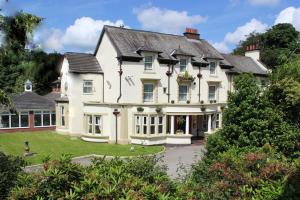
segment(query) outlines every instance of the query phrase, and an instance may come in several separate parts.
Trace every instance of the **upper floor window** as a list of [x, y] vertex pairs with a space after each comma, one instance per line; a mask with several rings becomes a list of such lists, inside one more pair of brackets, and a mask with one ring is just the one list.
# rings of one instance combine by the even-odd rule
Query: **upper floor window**
[[155, 84], [150, 83], [146, 83], [144, 84], [143, 97], [143, 101], [146, 102], [153, 102], [154, 85]]
[[91, 80], [84, 80], [83, 85], [83, 93], [86, 94], [92, 94], [93, 90], [93, 81]]
[[216, 75], [216, 63], [214, 62], [210, 62], [209, 69], [210, 67], [210, 75]]
[[216, 100], [216, 85], [209, 85], [209, 89], [208, 100]]
[[185, 72], [187, 69], [187, 59], [180, 59], [180, 63], [179, 61], [180, 65], [180, 72]]
[[147, 71], [152, 71], [153, 69], [153, 56], [145, 56], [144, 63], [144, 70]]
[[188, 86], [186, 85], [179, 85], [179, 101], [187, 101], [188, 99]]

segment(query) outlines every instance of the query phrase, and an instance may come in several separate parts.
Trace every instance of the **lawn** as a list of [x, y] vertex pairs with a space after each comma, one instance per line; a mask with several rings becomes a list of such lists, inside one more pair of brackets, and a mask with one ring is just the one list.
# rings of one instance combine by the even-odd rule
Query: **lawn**
[[164, 148], [161, 146], [147, 146], [143, 147], [135, 144], [135, 150], [130, 152], [131, 145], [120, 145], [101, 143], [97, 143], [83, 142], [80, 138], [67, 136], [48, 131], [49, 132], [39, 132], [17, 133], [8, 133], [0, 134], [0, 150], [7, 154], [19, 156], [22, 156], [24, 152], [24, 142], [29, 140], [30, 150], [34, 155], [26, 158], [27, 164], [35, 164], [42, 163], [42, 161], [45, 157], [49, 156], [53, 159], [57, 159], [63, 154], [70, 154], [74, 157], [92, 154], [114, 156], [133, 156], [150, 154], [159, 152]]

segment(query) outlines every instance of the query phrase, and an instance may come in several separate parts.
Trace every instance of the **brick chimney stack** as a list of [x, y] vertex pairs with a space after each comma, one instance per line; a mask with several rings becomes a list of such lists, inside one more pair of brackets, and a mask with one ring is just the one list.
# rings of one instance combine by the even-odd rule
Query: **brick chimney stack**
[[183, 34], [186, 38], [190, 39], [199, 40], [200, 38], [200, 34], [199, 34], [197, 29], [191, 28], [186, 28], [184, 33]]
[[260, 60], [260, 47], [258, 43], [254, 44], [251, 44], [247, 46], [246, 47], [245, 52], [245, 56], [253, 58], [255, 60]]

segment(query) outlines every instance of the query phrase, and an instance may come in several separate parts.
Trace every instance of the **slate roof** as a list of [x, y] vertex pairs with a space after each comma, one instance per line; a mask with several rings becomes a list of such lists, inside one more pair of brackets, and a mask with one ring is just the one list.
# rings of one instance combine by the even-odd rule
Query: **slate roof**
[[229, 70], [231, 71], [228, 72], [237, 73], [245, 72], [252, 73], [258, 75], [267, 75], [268, 73], [268, 71], [259, 66], [252, 58], [244, 56], [234, 55], [226, 54], [222, 54], [225, 59], [235, 67]]
[[160, 62], [166, 64], [179, 62], [175, 55], [187, 55], [192, 57], [192, 64], [198, 66], [206, 66], [210, 63], [207, 62], [208, 59], [216, 59], [220, 60], [220, 66], [224, 69], [228, 69], [229, 72], [237, 73], [244, 72], [248, 72], [260, 75], [265, 75], [268, 73], [262, 67], [249, 57], [241, 56], [233, 56], [219, 53], [216, 49], [205, 40], [203, 39], [195, 40], [197, 39], [189, 39], [184, 36], [169, 34], [147, 31], [130, 29], [105, 25], [102, 32], [95, 51], [94, 54], [95, 56], [105, 32], [106, 33], [116, 50], [119, 58], [128, 59], [132, 59], [136, 62], [144, 58], [140, 53], [142, 51], [150, 51], [158, 53], [158, 59]]
[[69, 63], [69, 72], [78, 73], [103, 73], [103, 72], [99, 63], [95, 56], [91, 54], [81, 53], [68, 52], [66, 53], [65, 54], [65, 58], [66, 57]]
[[34, 92], [23, 92], [23, 93], [13, 96], [12, 99], [14, 103], [16, 110], [32, 110], [41, 109], [54, 110], [55, 106], [54, 102], [52, 102], [47, 99], [46, 98], [39, 95]]
[[[146, 46], [150, 48], [160, 52], [159, 59], [172, 60], [177, 58], [170, 58], [170, 55], [176, 50], [180, 48], [181, 53], [184, 52], [184, 54], [192, 55], [198, 59], [205, 58], [224, 59], [220, 53], [207, 42], [203, 39], [197, 40], [192, 40], [188, 39], [184, 36], [168, 34], [146, 31], [138, 30], [109, 26], [105, 25], [101, 36], [99, 41], [100, 43], [105, 31], [116, 49], [119, 57], [125, 57], [142, 58], [140, 54], [136, 50], [142, 47]], [[95, 55], [100, 44], [99, 42], [94, 55]]]
[[51, 92], [43, 96], [45, 98], [54, 103], [55, 103], [55, 100], [60, 98], [61, 95], [60, 92]]

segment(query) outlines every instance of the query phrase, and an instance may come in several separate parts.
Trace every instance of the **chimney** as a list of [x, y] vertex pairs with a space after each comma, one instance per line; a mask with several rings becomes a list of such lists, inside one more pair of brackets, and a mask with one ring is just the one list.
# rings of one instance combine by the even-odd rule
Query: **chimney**
[[251, 44], [247, 46], [246, 47], [245, 52], [245, 56], [250, 57], [255, 60], [260, 60], [260, 48], [259, 43], [254, 43], [256, 44]]
[[197, 29], [191, 28], [186, 28], [184, 33], [183, 34], [186, 38], [190, 39], [199, 40], [200, 38], [200, 34], [199, 34]]

